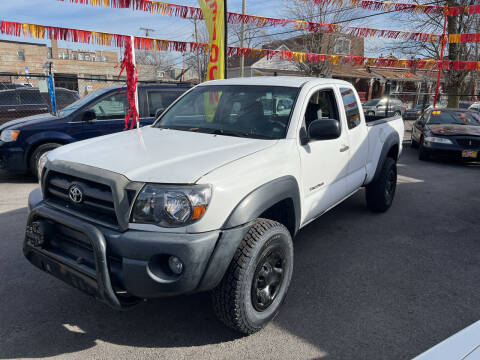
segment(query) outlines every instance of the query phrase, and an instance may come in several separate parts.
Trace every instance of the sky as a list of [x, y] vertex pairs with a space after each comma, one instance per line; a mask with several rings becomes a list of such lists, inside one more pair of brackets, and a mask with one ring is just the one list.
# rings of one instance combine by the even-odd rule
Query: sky
[[[37, 24], [123, 34], [141, 36], [145, 34], [141, 27], [151, 28], [156, 30], [149, 36], [169, 40], [193, 40], [193, 25], [190, 21], [174, 17], [165, 16], [127, 9], [115, 9], [77, 4], [55, 0], [0, 0], [1, 4], [0, 13], [0, 20], [32, 23]], [[284, 0], [247, 0], [247, 13], [261, 16], [280, 17], [286, 17], [285, 10], [282, 11], [282, 4]], [[364, 21], [362, 25], [388, 28], [390, 24], [383, 15]], [[228, 0], [228, 11], [241, 12], [241, 6], [242, 0]], [[93, 49], [93, 46], [86, 44], [76, 44], [60, 42], [59, 46], [77, 49]], [[163, 0], [167, 2], [183, 5], [198, 6], [197, 0]], [[379, 40], [368, 40], [367, 49], [374, 49]], [[270, 33], [286, 31], [291, 27], [279, 28], [268, 30]], [[0, 35], [0, 39], [13, 39], [6, 36]], [[178, 62], [179, 54], [175, 54], [173, 59]], [[24, 41], [35, 41], [30, 39], [24, 39]]]

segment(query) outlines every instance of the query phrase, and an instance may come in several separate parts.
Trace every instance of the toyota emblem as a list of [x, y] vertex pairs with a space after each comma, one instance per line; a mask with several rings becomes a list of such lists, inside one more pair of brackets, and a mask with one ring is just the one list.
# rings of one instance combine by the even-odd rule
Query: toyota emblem
[[80, 204], [83, 200], [84, 194], [82, 190], [77, 184], [72, 184], [74, 185], [71, 185], [68, 191], [69, 197], [72, 202], [76, 204]]

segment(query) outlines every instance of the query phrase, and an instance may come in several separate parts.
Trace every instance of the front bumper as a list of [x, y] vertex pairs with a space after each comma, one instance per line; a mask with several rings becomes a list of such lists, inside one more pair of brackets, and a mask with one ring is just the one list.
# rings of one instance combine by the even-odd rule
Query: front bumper
[[12, 172], [23, 172], [27, 170], [25, 162], [24, 152], [23, 148], [11, 146], [10, 143], [4, 143], [0, 141], [0, 170]]
[[[42, 201], [39, 189], [30, 194], [29, 203], [30, 210], [23, 250], [27, 259], [37, 267], [118, 309], [127, 308], [137, 303], [140, 299], [182, 294], [212, 289], [219, 283], [231, 260], [235, 251], [244, 235], [248, 230], [248, 225], [233, 229], [194, 234], [170, 233], [130, 230], [119, 232], [93, 224], [52, 208]], [[168, 267], [168, 259], [171, 255], [178, 257], [184, 265], [183, 272], [179, 275], [174, 274]]]
[[[423, 147], [424, 151], [430, 155], [436, 156], [448, 159], [457, 160], [472, 161], [476, 161], [480, 160], [480, 148], [476, 149], [470, 148], [466, 149], [456, 144], [445, 144], [423, 141]], [[463, 158], [462, 153], [464, 150], [477, 152], [477, 158]]]

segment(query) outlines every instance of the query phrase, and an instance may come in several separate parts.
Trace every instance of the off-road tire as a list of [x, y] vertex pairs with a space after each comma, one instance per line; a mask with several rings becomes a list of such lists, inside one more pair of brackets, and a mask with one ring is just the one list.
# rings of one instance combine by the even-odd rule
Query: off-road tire
[[36, 179], [38, 176], [37, 171], [38, 167], [37, 165], [39, 160], [42, 155], [52, 150], [61, 146], [62, 146], [62, 144], [54, 143], [46, 143], [38, 146], [32, 153], [29, 160], [29, 171]]
[[395, 160], [389, 157], [387, 157], [382, 165], [382, 168], [378, 178], [366, 186], [366, 201], [369, 209], [374, 212], [383, 212], [387, 211], [393, 202], [396, 188], [397, 176], [397, 169]]
[[[243, 239], [236, 252], [221, 282], [212, 292], [213, 307], [218, 318], [229, 327], [243, 334], [251, 334], [260, 330], [276, 316], [287, 292], [290, 283], [293, 267], [293, 246], [290, 233], [285, 226], [277, 222], [266, 219], [257, 219]], [[278, 287], [278, 291], [271, 303], [266, 309], [259, 311], [255, 308], [254, 300], [252, 298], [252, 291], [254, 284], [259, 284], [254, 279], [263, 268], [262, 263], [267, 255], [279, 250], [285, 254], [282, 280]]]

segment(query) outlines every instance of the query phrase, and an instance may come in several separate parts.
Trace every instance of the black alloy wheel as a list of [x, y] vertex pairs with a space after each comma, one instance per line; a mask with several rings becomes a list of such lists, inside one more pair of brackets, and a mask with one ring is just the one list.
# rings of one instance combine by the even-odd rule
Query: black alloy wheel
[[278, 247], [273, 249], [268, 249], [268, 253], [262, 255], [257, 266], [253, 279], [251, 291], [251, 295], [253, 307], [258, 311], [264, 311], [273, 303], [283, 283], [284, 278], [285, 266], [286, 261], [284, 251]]
[[387, 176], [385, 187], [385, 198], [387, 199], [387, 203], [390, 205], [392, 203], [394, 196], [396, 188], [397, 178], [397, 176], [395, 168], [390, 168], [388, 173]]

